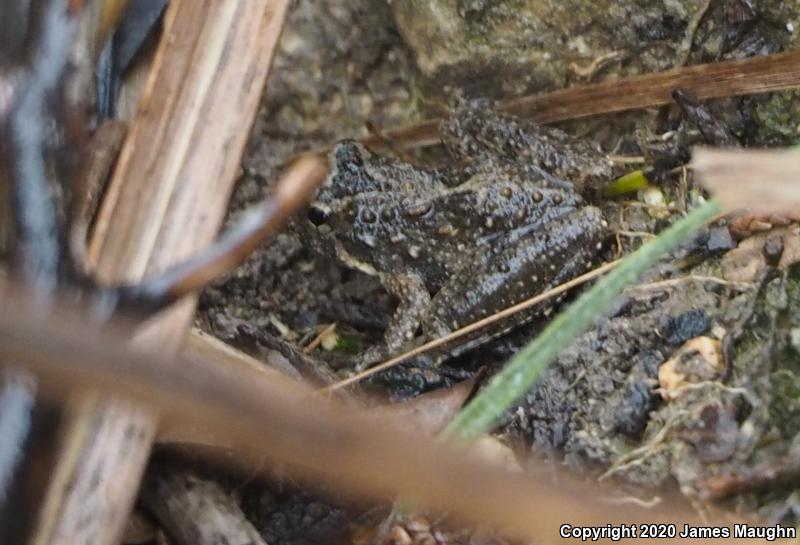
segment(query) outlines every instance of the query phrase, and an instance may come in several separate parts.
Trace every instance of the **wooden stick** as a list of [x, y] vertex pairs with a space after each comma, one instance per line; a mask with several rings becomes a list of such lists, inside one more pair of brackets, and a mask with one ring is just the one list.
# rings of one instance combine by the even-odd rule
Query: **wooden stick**
[[593, 85], [579, 86], [550, 93], [512, 100], [504, 104], [503, 109], [506, 113], [531, 118], [543, 123], [640, 108], [658, 107], [672, 103], [671, 92], [678, 87], [685, 88], [701, 100], [715, 98], [753, 94], [797, 88], [800, 83], [800, 50], [783, 53], [688, 67], [634, 77], [606, 81]]
[[[99, 278], [115, 283], [138, 281], [146, 274], [158, 272], [200, 250], [213, 240], [223, 216], [289, 3], [288, 0], [224, 0], [200, 2], [173, 0], [165, 17], [163, 35], [139, 111], [127, 139], [89, 246], [90, 262]], [[156, 416], [145, 409], [96, 398], [86, 402], [71, 420], [45, 507], [35, 544], [81, 544], [112, 545], [118, 540], [136, 494], [157, 426]], [[152, 321], [136, 334], [134, 344], [158, 346], [163, 353], [175, 353], [182, 343], [194, 312], [195, 300], [191, 298]]]
[[189, 471], [170, 467], [157, 466], [149, 471], [143, 485], [141, 502], [144, 508], [152, 513], [161, 521], [169, 521], [165, 528], [170, 536], [179, 543], [189, 543], [195, 545], [216, 545], [220, 544], [241, 545], [267, 545], [256, 529], [246, 518], [236, 501], [217, 484], [203, 479]]
[[[532, 120], [541, 124], [629, 110], [662, 106], [672, 103], [671, 92], [677, 87], [685, 88], [699, 99], [704, 99], [753, 94], [797, 88], [800, 84], [800, 50], [776, 54], [695, 66], [583, 85], [509, 100], [501, 103], [498, 108], [501, 112]], [[439, 143], [439, 119], [430, 119], [408, 127], [383, 132], [379, 137], [369, 137], [361, 141], [375, 150], [385, 149], [387, 141], [401, 150]]]

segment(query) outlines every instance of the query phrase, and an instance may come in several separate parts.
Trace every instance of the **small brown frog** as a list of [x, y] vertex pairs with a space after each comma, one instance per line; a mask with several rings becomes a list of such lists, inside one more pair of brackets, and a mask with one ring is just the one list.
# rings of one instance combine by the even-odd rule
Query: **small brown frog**
[[[584, 185], [610, 174], [610, 164], [587, 144], [572, 139], [559, 130], [523, 124], [474, 105], [464, 105], [442, 127], [444, 143], [461, 167], [451, 171], [428, 170], [373, 154], [354, 141], [343, 141], [334, 148], [332, 173], [309, 210], [309, 243], [350, 267], [376, 276], [401, 302], [385, 334], [385, 345], [365, 355], [362, 366], [398, 351], [415, 336], [420, 324], [425, 338], [439, 337], [586, 272], [608, 231], [599, 209], [588, 205], [568, 177]], [[550, 309], [541, 305], [489, 333], [493, 336]], [[471, 347], [484, 339], [471, 339]]]

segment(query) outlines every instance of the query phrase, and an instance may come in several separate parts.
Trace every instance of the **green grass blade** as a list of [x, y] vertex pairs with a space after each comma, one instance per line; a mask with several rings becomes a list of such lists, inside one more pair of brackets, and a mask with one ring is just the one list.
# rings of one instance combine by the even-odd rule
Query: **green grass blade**
[[608, 309], [619, 294], [628, 286], [636, 282], [641, 273], [656, 263], [662, 256], [687, 239], [692, 232], [701, 227], [721, 211], [717, 201], [711, 200], [693, 211], [626, 258], [622, 263], [577, 300], [565, 311], [552, 320], [542, 333], [513, 357], [502, 371], [491, 380], [488, 386], [467, 405], [443, 431], [439, 438], [461, 442], [468, 442], [489, 431], [500, 416], [527, 391], [541, 373], [571, 341], [590, 327], [594, 320]]

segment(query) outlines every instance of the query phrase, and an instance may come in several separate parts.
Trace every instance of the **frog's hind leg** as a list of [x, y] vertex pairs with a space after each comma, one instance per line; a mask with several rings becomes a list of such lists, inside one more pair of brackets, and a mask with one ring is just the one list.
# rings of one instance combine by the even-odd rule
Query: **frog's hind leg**
[[415, 336], [423, 314], [430, 305], [431, 298], [427, 288], [421, 277], [411, 274], [380, 274], [380, 280], [389, 293], [399, 299], [399, 304], [386, 330], [383, 343], [369, 349], [360, 356], [356, 367], [359, 371], [367, 368], [380, 361], [400, 352]]

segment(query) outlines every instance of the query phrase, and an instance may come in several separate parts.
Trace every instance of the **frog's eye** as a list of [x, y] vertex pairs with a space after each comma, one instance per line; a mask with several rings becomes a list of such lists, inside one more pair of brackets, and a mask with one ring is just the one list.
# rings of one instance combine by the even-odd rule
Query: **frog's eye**
[[318, 206], [310, 206], [308, 213], [308, 218], [311, 223], [318, 227], [326, 223], [330, 215], [329, 211], [325, 209]]

